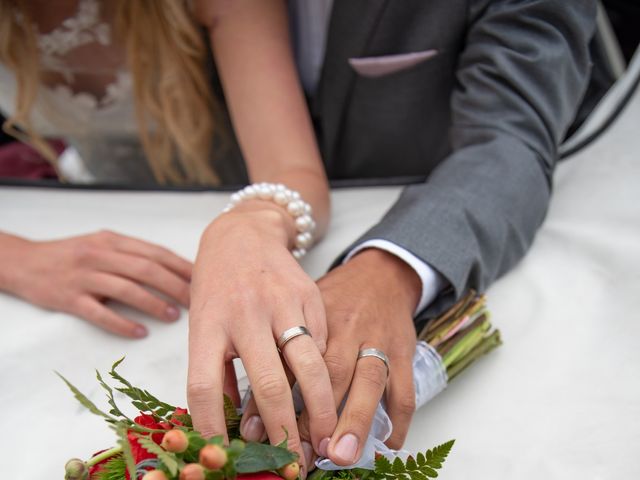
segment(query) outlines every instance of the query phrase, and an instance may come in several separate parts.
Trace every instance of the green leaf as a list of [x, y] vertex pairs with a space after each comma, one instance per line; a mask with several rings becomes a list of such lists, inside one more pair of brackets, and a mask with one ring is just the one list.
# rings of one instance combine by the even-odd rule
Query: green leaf
[[[421, 472], [426, 476], [430, 478], [435, 478], [439, 475], [438, 474], [436, 470], [430, 467], [425, 465], [426, 466], [421, 467]], [[436, 467], [439, 468], [441, 467]]]
[[234, 464], [238, 473], [252, 473], [264, 471], [276, 470], [284, 466], [297, 460], [297, 455], [283, 448], [255, 442], [248, 442]]
[[126, 463], [122, 455], [118, 455], [113, 457], [101, 466], [100, 472], [94, 475], [96, 480], [122, 480], [125, 478], [126, 470]]
[[113, 427], [115, 430], [118, 437], [118, 444], [122, 447], [123, 451], [122, 455], [125, 461], [126, 467], [127, 470], [131, 479], [137, 479], [137, 471], [135, 462], [127, 436], [128, 427], [125, 423], [121, 422], [117, 422]]
[[220, 470], [210, 470], [212, 471], [207, 471], [205, 474], [205, 479], [208, 480], [223, 480], [224, 478], [224, 473]]
[[206, 442], [208, 444], [222, 446], [224, 445], [224, 436], [222, 435], [217, 435], [207, 439]]
[[127, 420], [132, 424], [135, 423], [128, 416], [123, 413], [117, 405], [113, 393], [113, 389], [103, 379], [99, 371], [96, 368], [96, 377], [98, 381], [102, 388], [106, 391], [109, 405], [111, 405], [112, 408], [109, 413], [113, 415], [121, 417]]
[[400, 457], [396, 457], [392, 465], [392, 473], [396, 474], [400, 474], [405, 473], [406, 469], [404, 464], [401, 458]]
[[94, 403], [90, 400], [63, 376], [59, 372], [55, 371], [56, 375], [58, 375], [65, 383], [74, 395], [74, 396], [83, 406], [96, 415], [103, 417], [107, 422], [112, 423], [117, 422], [117, 419], [99, 409]]
[[392, 465], [390, 461], [383, 455], [379, 455], [375, 461], [375, 472], [378, 474], [388, 474], [392, 473]]
[[112, 378], [124, 386], [115, 389], [126, 395], [132, 400], [132, 404], [141, 411], [150, 413], [164, 420], [170, 412], [176, 411], [176, 407], [159, 400], [148, 391], [135, 387], [115, 370], [121, 364], [124, 359], [124, 357], [114, 363], [109, 374]]
[[225, 420], [227, 431], [229, 438], [237, 438], [240, 436], [239, 429], [241, 417], [238, 413], [236, 408], [233, 402], [230, 397], [225, 394], [224, 393], [223, 398]]
[[407, 457], [406, 463], [406, 469], [409, 470], [417, 470], [418, 468], [417, 464], [414, 458], [411, 455]]
[[419, 470], [414, 470], [416, 471], [410, 471], [409, 474], [411, 480], [427, 480], [428, 477], [423, 473]]
[[424, 455], [424, 454], [419, 452], [416, 458], [418, 466], [422, 466], [426, 464], [426, 459]]
[[149, 436], [137, 435], [138, 442], [147, 451], [157, 456], [159, 461], [164, 465], [172, 476], [178, 475], [179, 463], [174, 454], [166, 451], [152, 440]]
[[282, 427], [285, 433], [285, 437], [281, 442], [276, 445], [277, 447], [287, 449], [288, 447], [288, 440], [289, 436], [288, 431], [284, 426]]

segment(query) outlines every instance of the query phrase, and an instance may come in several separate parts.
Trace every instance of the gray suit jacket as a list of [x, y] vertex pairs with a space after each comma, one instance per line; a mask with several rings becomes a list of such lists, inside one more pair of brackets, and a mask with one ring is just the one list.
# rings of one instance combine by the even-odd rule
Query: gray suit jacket
[[[525, 253], [545, 215], [550, 195], [551, 177], [557, 158], [557, 148], [586, 89], [590, 68], [588, 43], [595, 29], [595, 0], [335, 0], [330, 24], [326, 55], [317, 95], [312, 102], [312, 113], [318, 126], [321, 149], [330, 178], [379, 177], [418, 175], [427, 178], [421, 183], [407, 187], [393, 208], [356, 243], [376, 238], [389, 240], [407, 249], [439, 271], [451, 285], [420, 318], [425, 318], [445, 309], [470, 287], [482, 291], [497, 277], [511, 268]], [[412, 56], [395, 56], [413, 52], [429, 52]]]

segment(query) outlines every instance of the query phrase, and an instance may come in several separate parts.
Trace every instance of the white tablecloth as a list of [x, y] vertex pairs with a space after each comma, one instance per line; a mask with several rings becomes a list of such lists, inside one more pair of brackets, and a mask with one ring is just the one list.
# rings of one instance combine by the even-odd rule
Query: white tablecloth
[[[559, 166], [555, 181], [555, 192], [548, 217], [531, 250], [517, 268], [494, 285], [488, 293], [494, 324], [502, 329], [505, 345], [472, 367], [415, 416], [406, 446], [417, 451], [456, 437], [457, 442], [442, 474], [445, 479], [640, 479], [640, 95], [636, 94], [632, 103], [606, 135], [584, 151]], [[59, 370], [96, 401], [103, 399], [92, 374], [94, 366], [106, 371], [114, 359], [127, 355], [122, 371], [132, 380], [174, 404], [185, 405], [187, 315], [174, 325], [164, 325], [131, 312], [149, 326], [151, 335], [143, 341], [122, 340], [66, 315], [44, 311], [0, 293], [0, 405], [3, 426], [0, 436], [0, 478], [34, 480], [61, 478], [65, 460], [73, 456], [84, 457], [113, 443], [112, 432], [99, 420], [79, 407], [52, 370]], [[107, 228], [163, 244], [187, 257], [194, 258], [200, 231], [225, 202], [227, 194], [199, 193], [139, 193], [74, 191], [19, 188], [0, 188], [0, 229], [37, 239], [61, 237]], [[400, 192], [398, 187], [338, 190], [333, 193], [335, 210], [330, 235], [303, 263], [313, 277], [321, 275], [337, 253], [383, 214]]]

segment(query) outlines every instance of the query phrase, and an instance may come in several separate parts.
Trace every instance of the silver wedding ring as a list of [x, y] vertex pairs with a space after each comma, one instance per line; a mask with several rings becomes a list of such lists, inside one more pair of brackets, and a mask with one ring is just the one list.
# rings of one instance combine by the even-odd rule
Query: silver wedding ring
[[367, 348], [359, 351], [357, 358], [357, 360], [367, 357], [373, 357], [377, 358], [382, 361], [385, 365], [387, 369], [387, 377], [389, 376], [390, 366], [388, 357], [382, 351], [375, 348]]
[[282, 351], [283, 347], [291, 340], [296, 337], [301, 335], [305, 335], [312, 336], [308, 329], [304, 326], [297, 326], [288, 329], [283, 332], [277, 340], [277, 346], [278, 350]]

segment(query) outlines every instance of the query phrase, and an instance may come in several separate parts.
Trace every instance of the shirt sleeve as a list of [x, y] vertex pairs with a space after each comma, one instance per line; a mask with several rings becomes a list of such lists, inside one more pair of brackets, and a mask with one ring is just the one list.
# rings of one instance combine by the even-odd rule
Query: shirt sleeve
[[414, 313], [415, 316], [429, 305], [445, 287], [447, 283], [443, 276], [428, 264], [404, 248], [392, 242], [382, 239], [372, 239], [359, 244], [349, 251], [343, 259], [342, 263], [346, 263], [358, 253], [365, 249], [372, 248], [380, 249], [392, 254], [406, 262], [416, 273], [420, 279], [422, 284], [422, 289], [419, 303]]

